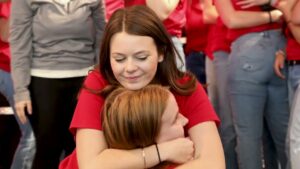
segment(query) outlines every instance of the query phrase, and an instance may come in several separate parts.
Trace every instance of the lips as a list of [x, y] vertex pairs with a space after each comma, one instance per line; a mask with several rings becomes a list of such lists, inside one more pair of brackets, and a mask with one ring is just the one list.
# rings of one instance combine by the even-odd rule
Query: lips
[[140, 76], [132, 76], [128, 77], [125, 77], [125, 79], [127, 79], [129, 81], [134, 81], [140, 78]]

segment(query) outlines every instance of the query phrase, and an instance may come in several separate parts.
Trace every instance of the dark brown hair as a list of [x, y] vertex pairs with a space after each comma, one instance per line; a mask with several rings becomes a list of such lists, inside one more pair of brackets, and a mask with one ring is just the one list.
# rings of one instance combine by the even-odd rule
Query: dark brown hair
[[[188, 95], [192, 93], [196, 88], [196, 80], [195, 76], [188, 72], [184, 73], [179, 70], [176, 65], [176, 54], [178, 54], [175, 48], [173, 43], [170, 38], [162, 23], [155, 13], [151, 9], [146, 6], [137, 6], [139, 5], [126, 8], [120, 9], [114, 12], [106, 26], [103, 36], [99, 61], [100, 61], [99, 69], [101, 73], [108, 81], [110, 85], [104, 89], [102, 95], [106, 90], [110, 91], [114, 89], [109, 89], [120, 85], [113, 74], [110, 62], [110, 49], [111, 39], [114, 34], [124, 31], [130, 35], [147, 36], [153, 38], [154, 41], [157, 48], [158, 53], [164, 55], [164, 60], [158, 64], [158, 68], [155, 76], [152, 83], [157, 83], [166, 86], [170, 86], [171, 90], [173, 90], [178, 93], [182, 95]], [[189, 78], [184, 83], [177, 81], [184, 77]]]

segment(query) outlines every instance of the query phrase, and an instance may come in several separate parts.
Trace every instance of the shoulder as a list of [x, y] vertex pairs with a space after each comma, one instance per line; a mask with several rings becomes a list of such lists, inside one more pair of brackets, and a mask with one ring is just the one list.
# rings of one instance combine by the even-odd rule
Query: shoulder
[[93, 90], [102, 90], [108, 83], [106, 79], [104, 77], [99, 71], [99, 70], [94, 69], [90, 71], [89, 72], [85, 80], [84, 85], [86, 87]]

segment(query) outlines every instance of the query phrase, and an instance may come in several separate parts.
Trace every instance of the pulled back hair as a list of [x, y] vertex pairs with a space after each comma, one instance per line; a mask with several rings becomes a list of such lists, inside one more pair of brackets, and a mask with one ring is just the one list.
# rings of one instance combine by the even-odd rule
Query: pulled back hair
[[[154, 40], [158, 53], [164, 55], [164, 60], [158, 64], [158, 68], [155, 76], [151, 83], [155, 83], [160, 84], [164, 86], [170, 86], [171, 90], [172, 90], [179, 94], [184, 95], [189, 95], [195, 90], [197, 85], [195, 76], [188, 72], [184, 73], [179, 70], [176, 65], [176, 54], [178, 55], [177, 51], [163, 24], [157, 16], [151, 9], [146, 6], [141, 6], [137, 5], [131, 7], [119, 9], [115, 12], [114, 12], [106, 26], [104, 31], [99, 59], [100, 63], [99, 65], [99, 69], [101, 73], [109, 83], [110, 85], [105, 88], [104, 89], [101, 94], [105, 96], [113, 90], [118, 86], [120, 86], [120, 84], [116, 79], [112, 71], [110, 60], [110, 46], [112, 37], [117, 33], [123, 32], [123, 31], [131, 35], [144, 36], [150, 37]], [[183, 83], [178, 81], [184, 77], [189, 78]]]
[[155, 143], [160, 130], [162, 116], [166, 108], [168, 99], [170, 94], [171, 94], [166, 87], [162, 87], [161, 85], [149, 85], [139, 90], [131, 90], [124, 88], [118, 88], [111, 92], [109, 96], [106, 98], [102, 114], [103, 126], [102, 125], [103, 132], [109, 147], [119, 149], [130, 149], [146, 147]]

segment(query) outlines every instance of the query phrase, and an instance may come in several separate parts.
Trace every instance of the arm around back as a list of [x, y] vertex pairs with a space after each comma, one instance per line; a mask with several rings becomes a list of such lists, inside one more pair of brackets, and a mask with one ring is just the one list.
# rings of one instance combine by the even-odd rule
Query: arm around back
[[234, 6], [230, 0], [215, 0], [215, 4], [218, 12], [224, 23], [227, 27], [231, 29], [246, 28], [257, 26], [264, 24], [268, 24], [270, 21], [270, 15], [271, 15], [273, 23], [274, 22], [278, 21], [281, 19], [282, 13], [278, 10], [274, 10], [270, 12], [270, 14], [268, 12], [260, 11], [243, 11], [235, 10]]

